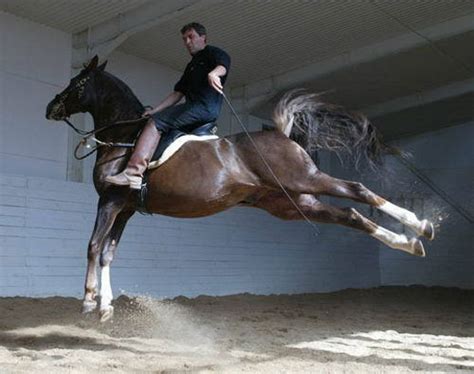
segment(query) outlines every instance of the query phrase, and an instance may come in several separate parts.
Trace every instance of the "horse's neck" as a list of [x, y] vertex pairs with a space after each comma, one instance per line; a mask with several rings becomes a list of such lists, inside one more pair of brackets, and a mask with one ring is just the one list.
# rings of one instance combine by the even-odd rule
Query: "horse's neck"
[[[141, 116], [140, 107], [141, 105], [136, 98], [126, 94], [121, 90], [117, 90], [116, 86], [104, 77], [100, 82], [103, 86], [99, 91], [103, 93], [100, 97], [97, 97], [93, 107], [89, 111], [94, 120], [94, 128], [97, 129], [122, 121], [128, 121], [137, 119]], [[110, 175], [119, 172], [124, 166], [128, 158], [127, 153], [131, 150], [124, 148], [113, 148], [103, 147], [98, 150], [94, 172], [97, 176]], [[132, 142], [139, 129], [137, 126], [127, 126], [118, 124], [116, 128], [112, 128], [99, 133], [97, 136], [100, 140], [111, 142]]]
[[[126, 103], [118, 101], [114, 101], [113, 103], [104, 103], [91, 110], [91, 114], [94, 120], [94, 128], [97, 130], [105, 126], [117, 123], [123, 121], [128, 121], [138, 119], [139, 115], [134, 108], [127, 107]], [[110, 141], [128, 138], [133, 131], [133, 127], [117, 125], [117, 128], [104, 131], [103, 133], [99, 136], [105, 140]]]
[[[128, 121], [138, 119], [141, 114], [142, 106], [136, 97], [127, 94], [117, 86], [124, 83], [119, 83], [109, 76], [104, 75], [98, 79], [98, 83], [99, 87], [98, 91], [102, 93], [96, 97], [94, 104], [89, 111], [94, 120], [94, 127], [96, 130], [108, 125], [123, 121]], [[105, 131], [101, 134], [101, 138], [107, 141], [123, 141], [130, 137], [137, 131], [133, 126], [122, 126], [118, 125], [117, 128]]]

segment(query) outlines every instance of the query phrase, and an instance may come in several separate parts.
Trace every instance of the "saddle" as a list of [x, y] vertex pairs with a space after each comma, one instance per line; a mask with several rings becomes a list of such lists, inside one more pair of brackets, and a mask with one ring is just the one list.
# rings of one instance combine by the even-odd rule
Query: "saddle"
[[187, 142], [193, 140], [201, 141], [219, 138], [216, 134], [217, 126], [215, 122], [211, 122], [202, 125], [189, 133], [185, 133], [177, 129], [169, 131], [162, 137], [149, 165], [147, 169], [153, 169], [163, 164], [167, 160]]

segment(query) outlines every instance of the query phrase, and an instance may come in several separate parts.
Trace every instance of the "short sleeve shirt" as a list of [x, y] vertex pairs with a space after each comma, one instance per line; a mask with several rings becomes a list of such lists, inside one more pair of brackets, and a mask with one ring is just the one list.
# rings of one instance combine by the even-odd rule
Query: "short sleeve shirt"
[[209, 85], [208, 80], [208, 73], [212, 71], [216, 66], [221, 65], [226, 68], [226, 75], [221, 77], [222, 84], [225, 84], [230, 68], [230, 56], [223, 50], [215, 46], [207, 45], [204, 49], [194, 54], [191, 60], [187, 65], [185, 70], [182, 76], [173, 89], [184, 94], [187, 101], [193, 103], [204, 106], [210, 113], [216, 113], [216, 118], [220, 110], [222, 103], [222, 95]]

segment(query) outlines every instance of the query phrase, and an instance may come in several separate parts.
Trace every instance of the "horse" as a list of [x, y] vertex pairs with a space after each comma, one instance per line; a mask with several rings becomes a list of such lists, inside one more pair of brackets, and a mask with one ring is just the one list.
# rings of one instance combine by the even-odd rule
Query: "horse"
[[[310, 155], [316, 149], [326, 149], [338, 152], [345, 149], [359, 156], [363, 155], [370, 163], [376, 165], [384, 149], [381, 139], [365, 116], [347, 110], [340, 106], [325, 103], [318, 94], [291, 91], [284, 96], [276, 106], [273, 119], [275, 124], [275, 130], [239, 134], [203, 141], [192, 141], [185, 144], [165, 164], [147, 172], [148, 192], [145, 202], [147, 210], [151, 213], [184, 218], [208, 216], [236, 206], [244, 206], [262, 209], [283, 220], [300, 220], [305, 218], [311, 221], [344, 225], [364, 232], [390, 247], [418, 256], [425, 256], [425, 250], [420, 239], [395, 233], [376, 224], [351, 207], [341, 208], [321, 202], [317, 196], [326, 195], [349, 199], [372, 206], [386, 213], [413, 230], [416, 234], [432, 240], [434, 236], [434, 225], [426, 219], [420, 220], [414, 213], [395, 205], [371, 191], [359, 182], [337, 179], [319, 170]], [[124, 168], [131, 153], [130, 148], [98, 147], [93, 173], [93, 182], [99, 197], [95, 225], [88, 245], [87, 264], [82, 311], [87, 314], [97, 308], [96, 296], [100, 296], [100, 321], [106, 321], [113, 316], [110, 268], [123, 231], [129, 219], [138, 209], [137, 192], [126, 187], [114, 186], [104, 181], [106, 176], [116, 174]], [[103, 142], [129, 142], [135, 139], [143, 124], [144, 107], [126, 84], [105, 70], [106, 61], [100, 66], [96, 55], [47, 106], [45, 118], [57, 121], [65, 120], [75, 113], [88, 112], [93, 118], [95, 130], [103, 130], [100, 137]], [[119, 126], [119, 121], [138, 119], [136, 126]], [[99, 291], [97, 275], [98, 260], [101, 268], [101, 285]]]

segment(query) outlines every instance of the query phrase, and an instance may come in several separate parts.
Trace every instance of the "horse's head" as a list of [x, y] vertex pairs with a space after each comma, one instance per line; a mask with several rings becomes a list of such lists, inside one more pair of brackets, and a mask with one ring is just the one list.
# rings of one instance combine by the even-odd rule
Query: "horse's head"
[[81, 72], [71, 79], [69, 85], [48, 104], [46, 111], [46, 118], [52, 120], [62, 120], [73, 114], [81, 112], [86, 112], [92, 105], [95, 97], [94, 80], [95, 76], [98, 72], [102, 72], [105, 68], [106, 62], [98, 66], [98, 58], [97, 54]]

